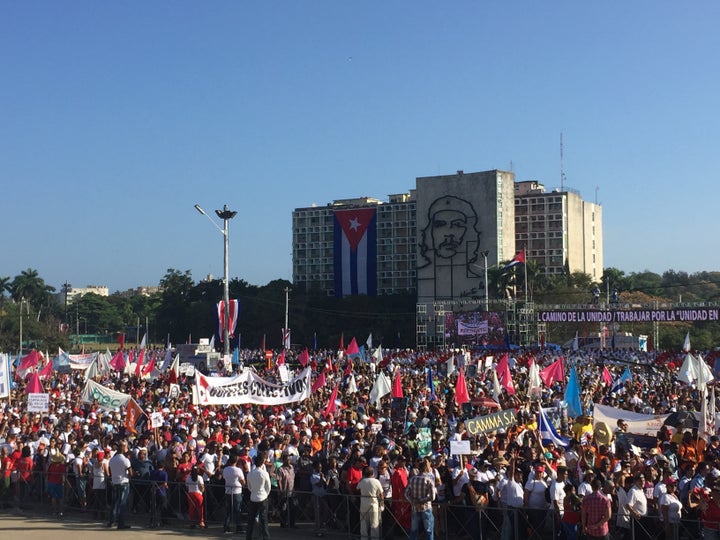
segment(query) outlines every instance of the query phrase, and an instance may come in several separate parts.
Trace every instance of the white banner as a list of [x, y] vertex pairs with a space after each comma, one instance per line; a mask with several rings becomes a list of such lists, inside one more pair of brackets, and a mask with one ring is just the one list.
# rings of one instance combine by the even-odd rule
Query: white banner
[[49, 412], [49, 394], [45, 393], [31, 393], [27, 395], [27, 412]]
[[606, 423], [613, 431], [617, 426], [617, 420], [622, 419], [628, 423], [628, 427], [627, 432], [642, 435], [646, 435], [655, 436], [669, 415], [668, 414], [658, 415], [651, 415], [643, 414], [603, 405], [595, 404], [593, 413], [594, 423], [601, 422]]
[[109, 410], [127, 405], [132, 396], [107, 388], [90, 379], [86, 383], [81, 398], [83, 403], [93, 403], [96, 399], [99, 406], [104, 409]]
[[236, 376], [232, 377], [207, 377], [196, 371], [194, 394], [195, 404], [204, 405], [250, 404], [271, 405], [279, 405], [301, 401], [308, 398], [311, 394], [311, 371], [309, 367], [301, 372], [298, 376], [284, 384], [275, 384], [264, 380], [255, 373], [249, 369], [245, 369]]
[[90, 364], [92, 364], [98, 356], [97, 352], [94, 353], [80, 354], [75, 355], [71, 354], [66, 355], [68, 356], [70, 368], [74, 370], [84, 370], [88, 368]]
[[10, 395], [10, 383], [9, 360], [9, 356], [6, 354], [0, 354], [0, 398], [8, 398]]
[[467, 336], [484, 335], [488, 334], [488, 320], [474, 321], [467, 321], [457, 320], [457, 332], [459, 336]]

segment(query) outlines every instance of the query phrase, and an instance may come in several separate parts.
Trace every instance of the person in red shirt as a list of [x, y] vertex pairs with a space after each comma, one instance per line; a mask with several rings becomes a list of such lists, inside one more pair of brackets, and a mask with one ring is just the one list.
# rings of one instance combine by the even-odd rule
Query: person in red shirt
[[699, 501], [699, 506], [703, 528], [704, 540], [720, 540], [720, 485], [712, 487], [709, 497], [702, 497]]
[[33, 463], [31, 455], [31, 448], [25, 445], [22, 449], [20, 458], [15, 461], [14, 467], [17, 472], [17, 478], [15, 484], [15, 488], [18, 507], [23, 508], [24, 503], [30, 488], [32, 479], [32, 473]]

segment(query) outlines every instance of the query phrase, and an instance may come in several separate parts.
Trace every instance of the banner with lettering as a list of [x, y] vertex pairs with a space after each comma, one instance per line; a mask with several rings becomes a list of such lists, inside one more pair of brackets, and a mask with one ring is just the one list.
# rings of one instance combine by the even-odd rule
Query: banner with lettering
[[132, 396], [105, 387], [91, 379], [88, 379], [81, 395], [82, 402], [91, 404], [97, 400], [99, 406], [106, 410], [111, 410], [115, 408], [126, 406]]
[[672, 308], [670, 309], [626, 309], [604, 310], [583, 309], [579, 310], [558, 310], [550, 311], [540, 310], [536, 312], [537, 321], [543, 323], [570, 323], [587, 322], [598, 323], [673, 322], [703, 322], [720, 320], [720, 308]]
[[474, 435], [496, 431], [501, 428], [506, 430], [517, 423], [517, 415], [513, 409], [509, 409], [496, 412], [488, 415], [476, 417], [466, 422], [466, 427], [469, 434]]
[[594, 423], [603, 422], [607, 424], [610, 428], [614, 430], [619, 419], [625, 420], [628, 425], [627, 433], [631, 433], [655, 436], [662, 426], [669, 415], [669, 414], [652, 415], [648, 414], [643, 414], [604, 405], [594, 404], [593, 417]]
[[301, 401], [311, 396], [311, 370], [308, 366], [299, 375], [283, 384], [276, 384], [262, 379], [253, 370], [245, 369], [237, 375], [232, 377], [207, 377], [199, 372], [195, 374], [194, 399], [195, 404], [206, 405], [250, 404], [269, 405], [279, 405]]

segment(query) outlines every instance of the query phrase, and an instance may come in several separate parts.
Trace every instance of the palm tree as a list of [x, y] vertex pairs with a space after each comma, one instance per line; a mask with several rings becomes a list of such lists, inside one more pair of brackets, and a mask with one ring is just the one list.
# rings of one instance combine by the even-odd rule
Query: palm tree
[[55, 290], [55, 288], [46, 284], [36, 270], [28, 268], [15, 277], [10, 284], [10, 290], [12, 298], [17, 302], [24, 298], [32, 306], [38, 309], [48, 304], [51, 295]]

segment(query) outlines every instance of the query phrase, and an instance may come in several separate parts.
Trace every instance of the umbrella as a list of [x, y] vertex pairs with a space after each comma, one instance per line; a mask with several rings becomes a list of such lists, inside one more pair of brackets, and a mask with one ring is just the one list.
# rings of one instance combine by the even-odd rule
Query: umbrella
[[693, 413], [686, 411], [678, 411], [670, 414], [664, 423], [666, 425], [680, 429], [688, 429], [697, 428], [700, 424]]
[[499, 409], [502, 407], [496, 401], [489, 397], [481, 397], [476, 399], [471, 402], [472, 405], [478, 407], [483, 407], [491, 409]]

